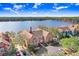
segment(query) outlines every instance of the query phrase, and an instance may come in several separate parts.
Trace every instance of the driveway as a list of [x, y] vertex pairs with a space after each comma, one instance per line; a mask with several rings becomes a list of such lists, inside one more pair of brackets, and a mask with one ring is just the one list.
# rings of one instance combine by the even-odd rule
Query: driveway
[[61, 47], [51, 46], [47, 46], [47, 48], [46, 46], [47, 51], [48, 54], [52, 54], [55, 55], [53, 54], [63, 53], [63, 51]]

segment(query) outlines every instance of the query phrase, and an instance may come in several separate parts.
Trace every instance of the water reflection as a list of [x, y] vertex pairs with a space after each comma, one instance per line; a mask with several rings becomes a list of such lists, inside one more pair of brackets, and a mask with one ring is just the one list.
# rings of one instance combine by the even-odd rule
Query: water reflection
[[34, 29], [38, 27], [38, 26], [42, 26], [53, 27], [66, 26], [73, 24], [69, 22], [60, 21], [56, 20], [44, 20], [42, 21], [15, 21], [9, 22], [11, 21], [7, 22], [0, 22], [0, 32], [4, 32], [9, 31], [17, 32], [21, 30], [25, 30], [23, 29], [29, 30], [30, 26]]

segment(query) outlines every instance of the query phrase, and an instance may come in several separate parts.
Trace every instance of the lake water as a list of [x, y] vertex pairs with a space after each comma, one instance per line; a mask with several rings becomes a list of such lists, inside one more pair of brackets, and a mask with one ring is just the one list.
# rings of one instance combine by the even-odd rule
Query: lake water
[[73, 23], [61, 21], [55, 20], [44, 20], [42, 21], [14, 21], [4, 22], [0, 22], [0, 32], [4, 32], [9, 31], [17, 32], [22, 30], [26, 30], [24, 29], [29, 30], [30, 26], [31, 27], [34, 29], [35, 29], [39, 26], [45, 26], [50, 27], [54, 27], [67, 26], [71, 25]]

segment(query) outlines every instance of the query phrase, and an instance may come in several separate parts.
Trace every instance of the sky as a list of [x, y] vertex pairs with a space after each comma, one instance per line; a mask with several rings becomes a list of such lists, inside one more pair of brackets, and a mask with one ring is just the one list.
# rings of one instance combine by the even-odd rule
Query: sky
[[79, 3], [0, 3], [0, 17], [68, 17], [75, 16], [79, 16]]

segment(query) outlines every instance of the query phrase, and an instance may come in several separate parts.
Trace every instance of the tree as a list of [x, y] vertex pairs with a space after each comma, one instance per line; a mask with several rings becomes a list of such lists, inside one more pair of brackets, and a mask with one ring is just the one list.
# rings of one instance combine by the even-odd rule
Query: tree
[[76, 38], [78, 37], [72, 37], [70, 38], [64, 38], [60, 40], [60, 45], [61, 43], [62, 47], [75, 50], [76, 51], [78, 51], [79, 43], [78, 39]]

